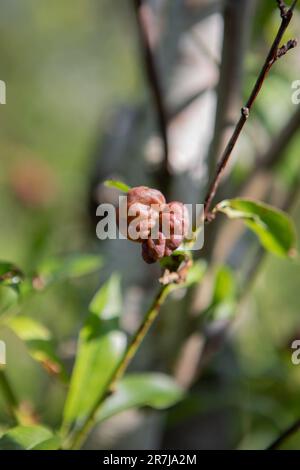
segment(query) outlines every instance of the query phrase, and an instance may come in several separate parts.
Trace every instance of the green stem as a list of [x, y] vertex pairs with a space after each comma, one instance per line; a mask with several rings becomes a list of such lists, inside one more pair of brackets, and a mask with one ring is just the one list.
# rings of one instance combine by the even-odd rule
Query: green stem
[[90, 431], [94, 424], [97, 414], [107, 397], [115, 390], [117, 383], [123, 376], [129, 365], [139, 348], [142, 342], [158, 315], [162, 305], [167, 296], [174, 286], [175, 285], [170, 284], [162, 287], [155, 298], [145, 316], [139, 328], [132, 338], [121, 360], [114, 371], [107, 384], [105, 393], [100, 398], [91, 411], [85, 421], [80, 428], [71, 436], [67, 440], [65, 447], [71, 449], [76, 449], [80, 448], [86, 439]]
[[18, 401], [11, 386], [5, 373], [4, 370], [0, 369], [0, 386], [2, 390], [3, 394], [4, 397], [7, 403], [9, 411], [12, 417], [15, 421], [17, 423], [19, 422], [18, 409]]

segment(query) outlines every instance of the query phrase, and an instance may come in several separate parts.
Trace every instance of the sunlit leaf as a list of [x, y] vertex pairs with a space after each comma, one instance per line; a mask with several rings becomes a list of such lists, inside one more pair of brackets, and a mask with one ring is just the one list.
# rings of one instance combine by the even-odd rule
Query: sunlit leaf
[[207, 263], [203, 260], [199, 260], [199, 261], [194, 262], [191, 268], [189, 269], [186, 281], [183, 285], [186, 287], [188, 287], [194, 284], [200, 283], [202, 280], [206, 272], [207, 267]]
[[120, 181], [114, 180], [106, 180], [104, 183], [107, 187], [116, 189], [126, 193], [131, 189], [131, 187], [124, 183]]
[[41, 442], [30, 449], [32, 450], [55, 450], [59, 449], [61, 445], [61, 441], [59, 437], [57, 435], [53, 437], [52, 437]]
[[46, 283], [66, 280], [80, 277], [94, 272], [101, 268], [103, 261], [99, 255], [72, 255], [68, 257], [54, 258], [44, 261], [37, 269], [39, 275]]
[[129, 374], [122, 379], [118, 384], [116, 391], [105, 401], [103, 406], [99, 411], [97, 418], [99, 421], [103, 421], [118, 413], [128, 409], [148, 406], [157, 409], [165, 409], [173, 405], [183, 398], [183, 390], [176, 384], [174, 380], [166, 375], [158, 373], [146, 373], [144, 374]]
[[122, 305], [121, 301], [120, 280], [118, 275], [112, 275], [110, 281], [103, 285], [94, 296], [90, 303], [89, 308], [89, 313], [97, 315], [101, 314], [101, 319], [108, 319], [119, 318], [120, 313]]
[[[41, 446], [47, 442], [52, 441], [51, 448], [56, 450], [59, 446], [59, 440], [53, 434], [50, 430], [44, 427], [40, 426], [17, 426], [4, 433], [0, 440], [0, 450], [31, 450], [35, 449], [42, 448]], [[54, 447], [54, 441], [55, 440], [56, 444]]]
[[226, 300], [234, 298], [236, 294], [236, 284], [233, 273], [229, 267], [225, 266], [220, 266], [216, 273], [214, 289], [212, 301], [214, 304], [218, 304]]
[[234, 315], [236, 310], [237, 292], [236, 280], [235, 279], [232, 270], [227, 266], [220, 266], [217, 270], [215, 274], [213, 290], [211, 300], [208, 306], [202, 314], [201, 316], [201, 320], [208, 321], [226, 319], [230, 319]]
[[32, 357], [34, 359], [40, 363], [47, 372], [53, 375], [56, 375], [65, 380], [67, 378], [64, 366], [56, 354], [51, 333], [44, 325], [29, 317], [18, 315], [7, 320], [6, 325], [12, 329], [17, 336], [25, 342], [29, 353]]
[[119, 281], [113, 275], [108, 282], [104, 284], [91, 302], [89, 315], [80, 333], [77, 354], [69, 391], [65, 405], [64, 416], [64, 424], [68, 427], [75, 421], [84, 419], [97, 402], [103, 395], [105, 391], [107, 383], [124, 352], [126, 347], [126, 335], [118, 329], [117, 322], [121, 305], [118, 301], [120, 297], [120, 292]]
[[295, 255], [296, 239], [296, 234], [293, 222], [287, 214], [267, 204], [244, 199], [234, 199], [223, 201], [216, 206], [215, 211], [222, 212], [232, 219], [242, 219], [245, 223], [258, 237], [265, 249], [278, 256], [286, 257]]

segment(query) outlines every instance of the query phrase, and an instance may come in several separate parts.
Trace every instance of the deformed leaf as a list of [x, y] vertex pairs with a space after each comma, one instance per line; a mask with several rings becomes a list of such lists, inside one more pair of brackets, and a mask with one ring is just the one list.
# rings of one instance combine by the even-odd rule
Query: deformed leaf
[[44, 427], [40, 426], [18, 426], [11, 429], [4, 433], [0, 439], [0, 450], [30, 450], [42, 448], [48, 441], [48, 447], [43, 448], [49, 448], [49, 444], [51, 439], [51, 448], [56, 449], [60, 446], [58, 437], [55, 437], [52, 432], [48, 429]]
[[160, 373], [145, 373], [143, 374], [128, 374], [118, 383], [116, 391], [105, 401], [97, 416], [97, 421], [103, 421], [118, 413], [128, 409], [137, 408], [148, 406], [157, 409], [165, 409], [173, 405], [183, 398], [183, 391], [175, 382], [172, 378]]
[[112, 373], [119, 362], [126, 348], [126, 335], [118, 329], [117, 321], [120, 311], [116, 301], [120, 296], [119, 282], [115, 276], [112, 276], [108, 282], [102, 286], [94, 298], [91, 303], [89, 315], [80, 333], [75, 365], [72, 374], [70, 387], [65, 406], [64, 413], [64, 426], [69, 428], [74, 422], [86, 418], [88, 414], [105, 392], [107, 384]]
[[131, 189], [131, 187], [124, 183], [120, 181], [114, 180], [106, 180], [103, 184], [107, 187], [116, 189], [126, 193]]
[[295, 255], [296, 239], [296, 231], [292, 219], [286, 213], [267, 204], [245, 199], [232, 199], [223, 201], [216, 206], [215, 211], [222, 212], [232, 219], [242, 219], [249, 228], [255, 233], [266, 250], [278, 256], [286, 257]]

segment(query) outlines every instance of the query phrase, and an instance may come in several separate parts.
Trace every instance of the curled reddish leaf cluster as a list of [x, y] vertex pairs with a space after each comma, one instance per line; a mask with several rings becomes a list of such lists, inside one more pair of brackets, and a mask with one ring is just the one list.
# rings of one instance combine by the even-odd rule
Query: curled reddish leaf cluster
[[145, 186], [141, 186], [130, 189], [127, 195], [127, 220], [126, 224], [127, 230], [126, 237], [131, 240], [142, 244], [142, 256], [145, 261], [150, 264], [166, 256], [170, 256], [180, 245], [188, 232], [189, 222], [188, 212], [185, 206], [180, 202], [174, 201], [167, 204], [164, 195], [159, 191]]

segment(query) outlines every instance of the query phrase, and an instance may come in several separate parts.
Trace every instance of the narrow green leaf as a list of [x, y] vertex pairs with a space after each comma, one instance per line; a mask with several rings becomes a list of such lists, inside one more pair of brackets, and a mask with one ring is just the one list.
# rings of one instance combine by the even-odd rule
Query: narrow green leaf
[[203, 260], [199, 260], [195, 262], [194, 262], [191, 268], [189, 269], [186, 281], [183, 285], [185, 287], [189, 287], [194, 284], [200, 283], [202, 280], [206, 272], [207, 268], [207, 263]]
[[19, 315], [20, 316], [13, 317], [7, 320], [6, 325], [13, 330], [18, 337], [25, 342], [29, 353], [32, 357], [32, 358], [40, 363], [48, 373], [58, 376], [65, 381], [67, 377], [65, 369], [63, 364], [56, 354], [51, 334], [49, 330], [46, 327], [30, 317]]
[[20, 291], [20, 287], [22, 284], [24, 276], [20, 269], [13, 264], [8, 262], [0, 262], [0, 314], [4, 312], [17, 303], [19, 298]]
[[77, 354], [69, 391], [66, 402], [64, 412], [64, 426], [70, 426], [76, 421], [84, 419], [93, 407], [105, 392], [105, 388], [112, 373], [118, 363], [124, 352], [126, 347], [126, 336], [123, 332], [119, 331], [117, 323], [120, 312], [120, 303], [117, 309], [118, 300], [120, 293], [119, 282], [115, 276], [112, 276], [108, 282], [104, 284], [91, 302], [90, 311], [84, 326], [80, 332], [78, 348]]
[[258, 237], [264, 248], [277, 256], [286, 257], [295, 255], [296, 239], [296, 234], [293, 222], [289, 216], [284, 212], [264, 203], [243, 199], [224, 200], [216, 206], [215, 211], [222, 212], [232, 219], [242, 219], [245, 223]]
[[4, 433], [0, 440], [0, 450], [31, 450], [36, 448], [51, 439], [55, 439], [53, 433], [48, 429], [44, 427], [40, 426], [17, 426]]
[[53, 436], [55, 437], [52, 437], [43, 441], [31, 448], [31, 450], [57, 450], [60, 448], [61, 444], [61, 439], [57, 436]]
[[51, 337], [51, 333], [46, 327], [35, 320], [29, 317], [21, 315], [8, 319], [7, 324], [23, 341], [29, 341], [33, 339], [49, 340]]
[[157, 409], [164, 409], [173, 405], [183, 398], [183, 391], [175, 382], [175, 381], [166, 375], [158, 373], [146, 373], [144, 374], [130, 374], [125, 376], [118, 384], [116, 392], [105, 401], [103, 406], [99, 411], [97, 417], [97, 421], [103, 421], [127, 409], [138, 408], [147, 406]]
[[11, 307], [12, 307], [17, 304], [19, 297], [18, 291], [15, 289], [9, 286], [4, 286], [0, 285], [0, 314], [5, 312], [6, 311]]
[[131, 187], [124, 183], [120, 181], [114, 180], [106, 180], [103, 184], [107, 187], [116, 189], [126, 193], [131, 189]]
[[[112, 275], [110, 281], [102, 286], [94, 296], [89, 306], [89, 312], [97, 315], [101, 315], [101, 318], [106, 320], [116, 318], [118, 318], [120, 314], [122, 305], [121, 300], [120, 281], [120, 277], [117, 275]], [[109, 302], [106, 300], [109, 299]]]
[[232, 270], [227, 266], [220, 266], [216, 271], [212, 296], [209, 305], [205, 310], [200, 317], [200, 322], [206, 321], [204, 322], [224, 319], [228, 320], [236, 313], [237, 289], [236, 282]]
[[62, 281], [69, 279], [77, 278], [94, 272], [100, 269], [103, 263], [102, 258], [98, 255], [73, 255], [66, 257], [56, 258], [52, 258], [44, 261], [41, 265], [37, 267], [37, 271], [41, 277], [45, 280], [46, 284], [53, 282]]
[[216, 273], [214, 289], [212, 300], [212, 304], [219, 304], [224, 301], [235, 298], [236, 294], [236, 284], [235, 279], [231, 270], [228, 266], [220, 266]]

